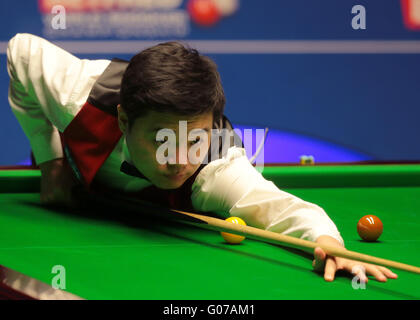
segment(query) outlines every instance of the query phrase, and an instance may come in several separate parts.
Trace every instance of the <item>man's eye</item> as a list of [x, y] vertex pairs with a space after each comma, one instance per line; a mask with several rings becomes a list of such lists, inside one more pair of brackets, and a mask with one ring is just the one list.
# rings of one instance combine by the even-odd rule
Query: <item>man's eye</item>
[[[158, 140], [155, 141], [158, 146], [159, 144], [159, 146], [167, 142], [168, 140], [168, 139], [166, 136], [162, 141], [158, 141]], [[201, 142], [201, 139], [199, 138], [196, 139], [192, 141], [189, 141], [189, 144], [192, 145], [197, 144]]]

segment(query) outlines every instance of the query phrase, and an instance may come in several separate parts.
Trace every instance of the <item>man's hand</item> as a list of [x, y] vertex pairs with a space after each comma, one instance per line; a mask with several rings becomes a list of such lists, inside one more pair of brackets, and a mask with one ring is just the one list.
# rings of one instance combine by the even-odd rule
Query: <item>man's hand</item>
[[65, 159], [62, 158], [56, 159], [40, 164], [41, 174], [41, 203], [47, 205], [62, 205], [70, 207], [74, 205], [71, 192], [73, 187], [78, 183], [71, 168]]
[[[366, 283], [369, 280], [366, 274], [374, 276], [379, 281], [386, 282], [388, 278], [392, 279], [396, 279], [398, 276], [388, 269], [384, 267], [358, 261], [326, 255], [325, 251], [318, 246], [314, 251], [313, 267], [315, 271], [322, 272], [323, 270], [325, 281], [334, 281], [336, 271], [343, 270], [355, 275], [359, 276], [360, 280]], [[316, 242], [321, 244], [342, 247], [342, 245], [334, 238], [327, 236], [320, 236]], [[363, 268], [358, 268], [355, 266], [360, 266]]]

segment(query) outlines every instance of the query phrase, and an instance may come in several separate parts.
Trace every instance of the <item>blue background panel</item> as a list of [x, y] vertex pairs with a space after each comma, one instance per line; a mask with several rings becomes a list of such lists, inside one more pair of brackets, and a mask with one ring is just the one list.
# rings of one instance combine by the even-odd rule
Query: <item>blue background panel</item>
[[[192, 41], [232, 40], [225, 45], [233, 47], [231, 55], [216, 48], [209, 54], [218, 64], [227, 99], [226, 114], [237, 126], [267, 127], [281, 135], [281, 141], [288, 138], [299, 145], [298, 151], [289, 144], [286, 150], [276, 156], [272, 154], [267, 158], [280, 162], [296, 158], [296, 152], [306, 154], [305, 149], [315, 152], [314, 146], [324, 144], [335, 147], [338, 151], [322, 156], [323, 161], [352, 161], [356, 159], [369, 159], [381, 161], [420, 160], [420, 109], [418, 105], [420, 88], [420, 31], [409, 30], [404, 26], [400, 0], [339, 1], [335, 0], [314, 1], [306, 0], [284, 1], [275, 0], [253, 1], [242, 1], [239, 10], [233, 16], [225, 17], [213, 27], [205, 28], [188, 21], [188, 31], [185, 37], [144, 37], [90, 36], [70, 37], [64, 32], [47, 39], [51, 41], [80, 41], [95, 48], [94, 40], [108, 40], [110, 45], [87, 54], [75, 53], [79, 58], [96, 59], [119, 57], [128, 60], [138, 49], [144, 40], [163, 41], [177, 39], [187, 42]], [[7, 96], [8, 80], [5, 51], [8, 40], [18, 32], [27, 32], [45, 37], [44, 18], [38, 7], [37, 1], [17, 0], [12, 2], [0, 2], [0, 165], [18, 163], [27, 159], [30, 149], [27, 140], [8, 106]], [[254, 46], [261, 50], [260, 54], [248, 53], [235, 43], [236, 40], [273, 40], [278, 45], [288, 40], [297, 41], [314, 41], [312, 45], [324, 46], [326, 40], [332, 48], [338, 48], [347, 40], [355, 41], [352, 52], [335, 53], [327, 48], [322, 54], [313, 52], [273, 53], [262, 43], [254, 42]], [[362, 5], [366, 7], [367, 30], [352, 30], [351, 25], [351, 8], [355, 5]], [[129, 51], [117, 54], [110, 52], [122, 40], [134, 40]], [[400, 53], [390, 53], [376, 44], [378, 40], [385, 41], [385, 46], [397, 48]], [[80, 46], [69, 43], [70, 51], [78, 52]], [[176, 10], [184, 10], [188, 1], [184, 0]], [[371, 47], [370, 54], [363, 51], [364, 44]]]

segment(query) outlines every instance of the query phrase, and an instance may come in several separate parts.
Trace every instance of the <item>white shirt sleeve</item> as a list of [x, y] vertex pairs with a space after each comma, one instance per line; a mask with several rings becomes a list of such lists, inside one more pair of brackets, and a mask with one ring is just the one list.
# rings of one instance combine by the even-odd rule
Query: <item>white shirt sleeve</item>
[[242, 218], [248, 225], [259, 228], [315, 242], [320, 235], [327, 235], [336, 239], [344, 246], [344, 242], [335, 225], [322, 208], [281, 190], [272, 182], [265, 179], [250, 163], [243, 148], [233, 147], [228, 150], [226, 157], [211, 162], [204, 167], [198, 175], [192, 187], [192, 202], [195, 209], [205, 212], [211, 212], [225, 213]]
[[103, 72], [110, 62], [109, 60], [81, 60], [46, 40], [30, 34], [18, 34], [9, 41], [7, 52], [7, 67], [10, 78], [9, 95], [9, 102], [12, 110], [29, 140], [35, 159], [38, 164], [57, 158], [63, 157], [63, 153], [59, 133], [64, 130], [84, 104], [95, 81]]

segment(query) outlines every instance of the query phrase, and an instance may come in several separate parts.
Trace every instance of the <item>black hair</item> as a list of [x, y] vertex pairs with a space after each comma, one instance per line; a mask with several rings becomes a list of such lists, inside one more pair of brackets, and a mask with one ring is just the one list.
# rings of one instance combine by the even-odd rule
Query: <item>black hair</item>
[[165, 42], [144, 50], [132, 57], [122, 79], [120, 95], [121, 106], [128, 116], [129, 127], [138, 118], [146, 115], [148, 111], [165, 112], [182, 115], [194, 116], [212, 112], [214, 121], [218, 121], [223, 114], [225, 103], [225, 96], [216, 64], [208, 57], [200, 54], [197, 50], [189, 48], [178, 42]]

